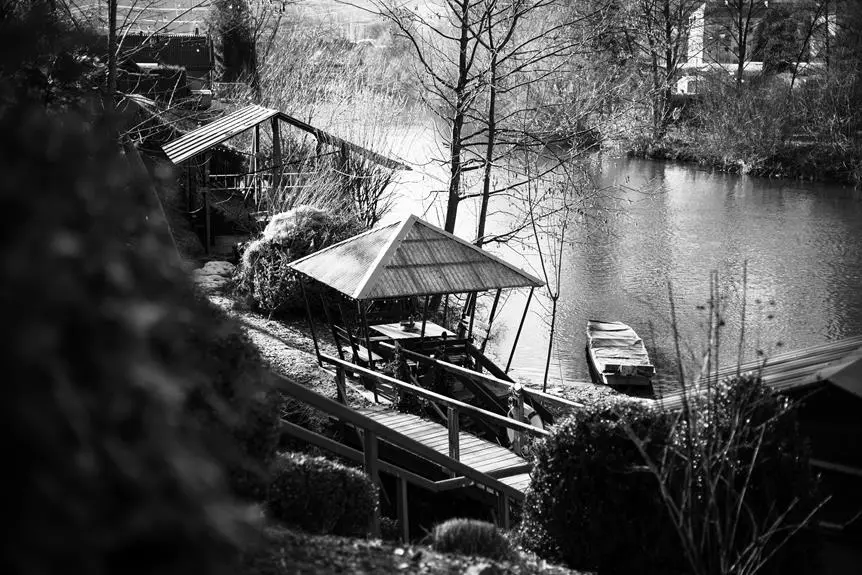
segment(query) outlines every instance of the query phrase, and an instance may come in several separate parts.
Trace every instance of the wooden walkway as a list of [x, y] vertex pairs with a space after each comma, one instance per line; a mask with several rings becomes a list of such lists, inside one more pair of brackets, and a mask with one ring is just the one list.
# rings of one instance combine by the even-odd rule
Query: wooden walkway
[[[523, 494], [529, 485], [530, 479], [529, 472], [531, 465], [528, 461], [509, 450], [497, 444], [477, 437], [459, 430], [460, 462], [480, 472], [495, 478], [515, 490]], [[400, 434], [406, 436], [431, 448], [443, 455], [448, 456], [450, 443], [448, 429], [442, 425], [411, 414], [402, 413], [389, 409], [373, 407], [355, 409], [359, 413], [370, 418]]]

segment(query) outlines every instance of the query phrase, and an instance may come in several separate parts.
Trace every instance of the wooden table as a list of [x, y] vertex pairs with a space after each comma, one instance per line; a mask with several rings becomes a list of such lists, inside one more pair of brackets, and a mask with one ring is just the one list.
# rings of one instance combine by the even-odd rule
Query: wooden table
[[[394, 323], [373, 325], [369, 326], [370, 329], [387, 337], [393, 340], [402, 340], [419, 339], [422, 335], [422, 325], [421, 321], [417, 321], [411, 330], [404, 330], [398, 322]], [[454, 338], [457, 334], [432, 322], [426, 321], [425, 327], [424, 338], [442, 338], [444, 335], [448, 338]]]

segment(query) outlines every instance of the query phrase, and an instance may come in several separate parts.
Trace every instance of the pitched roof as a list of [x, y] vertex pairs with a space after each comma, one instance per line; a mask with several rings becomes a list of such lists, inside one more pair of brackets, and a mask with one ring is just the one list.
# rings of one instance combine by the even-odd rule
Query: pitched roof
[[350, 151], [388, 168], [409, 170], [409, 167], [397, 161], [337, 137], [277, 110], [255, 105], [248, 105], [215, 121], [202, 126], [163, 146], [163, 151], [174, 164], [178, 164], [208, 150], [245, 131], [274, 117], [281, 121], [312, 134], [321, 143], [332, 146], [344, 146]]
[[452, 294], [515, 287], [538, 287], [545, 285], [542, 281], [460, 238], [434, 226], [412, 215], [402, 222], [371, 230], [302, 258], [290, 264], [292, 269], [333, 288], [353, 299], [361, 300], [380, 299], [418, 295]]
[[[748, 362], [739, 366], [731, 366], [719, 369], [717, 373], [710, 376], [709, 380], [721, 379], [734, 376], [738, 369], [740, 373], [752, 372], [759, 373], [763, 382], [776, 392], [783, 393], [825, 382], [829, 382], [855, 395], [862, 397], [862, 335], [773, 356], [763, 361]], [[679, 392], [663, 396], [660, 402], [665, 408], [676, 409], [682, 406], [682, 395]], [[708, 387], [701, 383], [701, 389]]]

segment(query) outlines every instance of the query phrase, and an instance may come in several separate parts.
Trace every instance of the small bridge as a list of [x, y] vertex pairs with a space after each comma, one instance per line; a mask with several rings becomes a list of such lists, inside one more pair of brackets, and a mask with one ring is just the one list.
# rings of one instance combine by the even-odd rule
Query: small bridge
[[[394, 475], [397, 485], [396, 507], [404, 541], [409, 541], [409, 507], [407, 497], [407, 484], [435, 493], [456, 489], [473, 488], [495, 496], [497, 504], [494, 514], [499, 525], [504, 528], [510, 527], [510, 503], [522, 503], [529, 485], [531, 464], [523, 455], [530, 440], [547, 436], [548, 432], [515, 419], [505, 417], [341, 359], [321, 354], [321, 361], [334, 369], [338, 391], [336, 400], [327, 398], [301, 385], [282, 379], [278, 387], [280, 391], [339, 420], [356, 432], [359, 450], [347, 440], [339, 442], [286, 421], [282, 421], [284, 433], [346, 458], [363, 463], [365, 471], [379, 484], [379, 472]], [[378, 404], [354, 407], [349, 404], [347, 389], [350, 376], [358, 376], [377, 385], [388, 386], [402, 394], [409, 394], [427, 401], [439, 413], [444, 414], [445, 425], [415, 415], [386, 408]], [[461, 430], [460, 424], [462, 416], [503, 427], [513, 432], [513, 449], [509, 450], [498, 444]], [[525, 396], [540, 393], [482, 374], [472, 374], [496, 383], [510, 385], [518, 397], [516, 408], [523, 412]], [[553, 398], [569, 406], [578, 405], [559, 398]], [[381, 456], [381, 444], [387, 448], [385, 456]], [[452, 364], [451, 369], [464, 369]]]

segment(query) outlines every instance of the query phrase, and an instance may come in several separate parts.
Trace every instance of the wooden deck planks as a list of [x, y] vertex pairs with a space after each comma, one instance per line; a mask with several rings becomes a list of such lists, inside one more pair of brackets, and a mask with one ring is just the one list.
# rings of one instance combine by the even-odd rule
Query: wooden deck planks
[[[449, 455], [449, 440], [447, 428], [440, 424], [420, 418], [419, 416], [375, 408], [362, 408], [357, 411], [400, 433], [425, 445], [441, 453]], [[460, 461], [481, 472], [488, 473], [524, 465], [527, 461], [501, 446], [465, 432], [460, 432]], [[523, 473], [500, 479], [503, 483], [524, 492], [529, 484], [529, 474]]]

